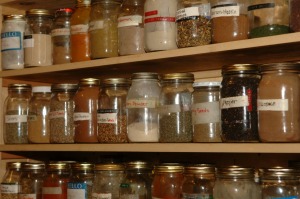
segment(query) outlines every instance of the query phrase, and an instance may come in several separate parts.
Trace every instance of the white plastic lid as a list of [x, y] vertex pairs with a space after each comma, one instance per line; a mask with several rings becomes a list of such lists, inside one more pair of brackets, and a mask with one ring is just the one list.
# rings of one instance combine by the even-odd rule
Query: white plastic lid
[[195, 82], [193, 85], [193, 87], [218, 87], [216, 86], [220, 87], [221, 86], [221, 82]]
[[51, 93], [51, 86], [36, 86], [32, 87], [32, 92], [35, 93], [41, 92], [42, 93]]

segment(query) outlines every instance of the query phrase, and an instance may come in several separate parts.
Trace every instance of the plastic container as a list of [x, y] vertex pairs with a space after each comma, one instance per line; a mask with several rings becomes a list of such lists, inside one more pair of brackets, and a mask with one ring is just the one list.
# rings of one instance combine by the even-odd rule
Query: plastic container
[[18, 195], [20, 190], [20, 184], [19, 186], [21, 174], [21, 162], [7, 162], [6, 165], [6, 170], [1, 182], [1, 198], [3, 199], [7, 198], [12, 199], [18, 199]]

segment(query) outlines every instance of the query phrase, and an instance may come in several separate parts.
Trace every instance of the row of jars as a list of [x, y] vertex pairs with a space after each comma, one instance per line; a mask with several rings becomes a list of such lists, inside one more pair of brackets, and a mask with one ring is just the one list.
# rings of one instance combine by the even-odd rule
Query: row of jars
[[[68, 8], [56, 10], [55, 17], [48, 10], [40, 9], [33, 9], [26, 12], [26, 21], [22, 15], [12, 15], [4, 16], [2, 32], [2, 69], [17, 69], [25, 67], [42, 66], [118, 56], [123, 55], [138, 54], [147, 52], [165, 50], [238, 40], [282, 34], [300, 30], [299, 13], [299, 2], [295, 0], [290, 1], [291, 12], [289, 12], [289, 1], [283, 0], [255, 0], [251, 2], [243, 0], [156, 0], [125, 0], [90, 0], [78, 0], [77, 6], [75, 10]], [[291, 20], [289, 27], [289, 15]]]

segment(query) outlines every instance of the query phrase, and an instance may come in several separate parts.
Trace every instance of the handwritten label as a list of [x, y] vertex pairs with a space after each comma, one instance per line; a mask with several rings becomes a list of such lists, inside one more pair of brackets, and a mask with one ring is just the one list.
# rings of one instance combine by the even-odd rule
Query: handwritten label
[[234, 97], [222, 98], [220, 101], [220, 108], [222, 109], [235, 108], [240, 107], [249, 106], [248, 96], [238, 96]]
[[211, 18], [221, 17], [234, 16], [239, 16], [240, 14], [240, 7], [238, 5], [226, 4], [224, 5], [219, 5], [212, 7], [211, 12]]
[[288, 111], [289, 109], [288, 103], [288, 99], [261, 99], [257, 100], [257, 107], [259, 111]]
[[72, 25], [71, 28], [71, 35], [79, 34], [84, 33], [84, 34], [88, 32], [89, 26], [86, 24], [80, 24], [76, 25]]
[[17, 50], [21, 50], [23, 46], [22, 45], [22, 33], [20, 32], [5, 32], [1, 34], [1, 47], [2, 45], [1, 51]]
[[75, 112], [73, 118], [74, 116], [74, 121], [86, 121], [86, 120], [88, 121], [92, 119], [92, 117], [91, 113], [81, 112]]
[[69, 36], [70, 34], [70, 29], [66, 28], [59, 28], [61, 29], [56, 29], [52, 30], [51, 35], [53, 36], [51, 37], [60, 36]]
[[101, 123], [116, 124], [117, 122], [117, 112], [119, 112], [115, 109], [100, 109], [99, 111], [98, 109], [97, 118], [97, 123]]
[[110, 193], [92, 193], [92, 199], [111, 199], [112, 198], [112, 194]]
[[210, 5], [209, 3], [207, 4], [202, 4], [198, 6], [189, 7], [177, 10], [176, 15], [176, 21], [179, 20], [190, 17], [199, 16], [205, 16], [210, 17]]
[[98, 30], [99, 29], [103, 29], [104, 25], [104, 21], [102, 20], [96, 20], [98, 21], [94, 21], [90, 22], [89, 27], [89, 31]]
[[45, 194], [62, 194], [62, 188], [60, 187], [43, 187], [42, 189], [42, 193]]
[[192, 116], [193, 124], [198, 124], [215, 123], [220, 122], [220, 114], [219, 101], [214, 101], [216, 102], [209, 102], [199, 103], [193, 104], [192, 109]]
[[49, 112], [49, 119], [64, 118], [66, 113], [64, 110], [59, 110], [57, 111], [53, 111]]
[[142, 16], [138, 15], [131, 15], [129, 16], [119, 17], [118, 20], [118, 25], [119, 29], [121, 27], [133, 26], [137, 26], [142, 23]]
[[154, 99], [130, 99], [132, 100], [127, 100], [126, 105], [127, 108], [156, 108], [157, 106], [157, 101]]
[[18, 123], [27, 122], [27, 115], [5, 115], [5, 123]]
[[1, 184], [1, 193], [13, 194], [17, 194], [19, 191], [19, 185], [11, 184]]

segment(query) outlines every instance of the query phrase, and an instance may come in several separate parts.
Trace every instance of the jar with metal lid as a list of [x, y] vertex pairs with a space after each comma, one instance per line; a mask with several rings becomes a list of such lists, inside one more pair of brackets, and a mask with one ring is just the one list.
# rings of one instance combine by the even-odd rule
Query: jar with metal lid
[[129, 142], [159, 142], [158, 112], [159, 96], [161, 92], [161, 88], [159, 84], [158, 77], [158, 73], [141, 72], [143, 73], [134, 73], [132, 76], [132, 84], [130, 88], [126, 99], [127, 117], [127, 133]]
[[49, 114], [50, 124], [50, 143], [74, 143], [75, 128], [74, 123], [74, 111], [75, 107], [74, 96], [78, 88], [78, 84], [52, 84], [51, 89], [53, 95], [50, 101], [50, 110]]
[[31, 91], [32, 89], [30, 84], [8, 84], [8, 95], [5, 100], [4, 105], [4, 115], [3, 136], [5, 144], [24, 144], [28, 143], [28, 130], [27, 119], [29, 111], [29, 104], [31, 97]]
[[192, 112], [193, 134], [193, 142], [221, 142], [221, 126], [220, 107], [219, 103], [220, 97], [220, 82], [198, 82], [193, 84], [194, 90], [192, 94]]
[[90, 17], [89, 29], [91, 46], [91, 58], [94, 59], [113, 57], [118, 56], [118, 14], [119, 14], [122, 1], [120, 0], [92, 0], [92, 7]]
[[300, 124], [299, 120], [300, 114], [300, 80], [299, 76], [300, 68], [300, 63], [272, 63], [270, 64], [265, 64], [261, 65], [262, 78], [259, 84], [258, 91], [258, 107], [259, 137], [262, 142], [300, 142]]
[[290, 31], [293, 32], [300, 32], [300, 1], [296, 0], [292, 0], [288, 1], [291, 3], [289, 4], [290, 10], [290, 16], [289, 20], [290, 26]]
[[233, 65], [227, 65], [223, 66], [222, 70], [222, 74], [223, 78], [221, 84], [221, 98], [220, 102], [221, 116], [221, 126], [222, 130], [221, 137], [223, 142], [259, 142], [258, 132], [257, 99], [257, 90], [260, 79], [259, 69], [257, 65], [249, 64], [235, 64]]
[[177, 45], [179, 48], [199, 46], [209, 44], [211, 43], [211, 35], [212, 35], [211, 31], [212, 27], [211, 28], [210, 11], [211, 7], [210, 6], [209, 0], [179, 0], [176, 14], [176, 18], [177, 38], [176, 36]]
[[38, 199], [42, 199], [42, 187], [43, 181], [45, 174], [45, 164], [43, 163], [23, 163], [21, 167], [22, 173], [21, 171], [20, 182], [20, 188], [19, 199], [26, 199], [31, 198]]
[[126, 99], [127, 95], [130, 85], [130, 80], [125, 78], [108, 78], [103, 80], [102, 84], [102, 88], [99, 97], [99, 107], [97, 116], [98, 130], [98, 141], [101, 143], [115, 143], [128, 142], [127, 135], [127, 127], [126, 104]]
[[73, 12], [73, 10], [69, 8], [63, 8], [56, 10], [55, 15], [55, 17], [51, 33], [52, 38], [53, 54], [53, 64], [57, 64], [70, 63], [70, 19]]
[[191, 97], [193, 90], [194, 75], [191, 73], [172, 73], [168, 74], [164, 74], [161, 79], [162, 91], [160, 97], [159, 118], [159, 122], [160, 142], [191, 142], [193, 138], [193, 134], [191, 101]]
[[6, 165], [6, 171], [2, 179], [1, 184], [1, 198], [4, 199], [18, 199], [18, 195], [20, 190], [20, 186], [19, 186], [21, 174], [21, 162], [7, 162]]
[[182, 199], [208, 199], [213, 198], [213, 189], [215, 181], [215, 168], [213, 165], [207, 164], [198, 164], [194, 165], [191, 165], [185, 166], [184, 173], [184, 178], [182, 188]]
[[1, 35], [1, 54], [2, 68], [3, 70], [14, 69], [20, 69], [24, 68], [24, 56], [23, 41], [25, 29], [25, 23], [26, 25], [25, 19], [23, 15], [4, 15], [3, 18], [2, 28]]
[[152, 185], [152, 198], [164, 198], [181, 199], [182, 187], [184, 176], [183, 174], [184, 168], [182, 165], [175, 163], [165, 163], [154, 167], [154, 175]]
[[75, 137], [75, 143], [94, 143], [98, 142], [97, 137], [97, 120], [98, 100], [100, 80], [93, 78], [84, 78], [79, 81], [79, 87], [74, 97], [75, 108], [74, 113]]
[[103, 163], [99, 164], [96, 164], [94, 169], [95, 175], [92, 191], [92, 198], [104, 198], [115, 199], [119, 199], [119, 197], [120, 185], [124, 178], [124, 169], [125, 169], [123, 164], [108, 164]]
[[41, 9], [32, 9], [28, 11], [27, 10], [26, 15], [27, 24], [26, 26], [24, 40], [24, 53], [25, 57], [24, 59], [25, 63], [25, 67], [41, 66], [45, 66], [52, 65], [53, 61], [52, 60], [52, 50], [51, 31], [53, 23], [53, 16], [49, 10]]

